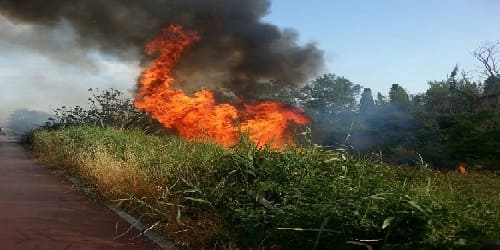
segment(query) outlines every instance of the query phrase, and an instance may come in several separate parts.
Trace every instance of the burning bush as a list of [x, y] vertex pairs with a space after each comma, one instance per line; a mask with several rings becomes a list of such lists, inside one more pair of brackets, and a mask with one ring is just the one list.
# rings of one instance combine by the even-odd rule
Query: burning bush
[[181, 26], [172, 25], [145, 46], [145, 54], [158, 57], [152, 61], [150, 67], [141, 74], [139, 91], [135, 103], [137, 107], [149, 113], [167, 128], [174, 128], [182, 137], [190, 139], [205, 139], [219, 143], [226, 146], [233, 146], [237, 144], [241, 132], [248, 133], [251, 139], [260, 146], [268, 144], [274, 147], [282, 147], [293, 142], [289, 129], [289, 124], [305, 125], [310, 122], [308, 117], [299, 109], [289, 107], [282, 103], [269, 101], [265, 102], [241, 102], [238, 106], [227, 103], [218, 104], [213, 92], [206, 89], [202, 89], [189, 96], [183, 90], [175, 88], [175, 84], [182, 85], [173, 75], [176, 66], [181, 57], [194, 43], [200, 39], [196, 32], [184, 30]]

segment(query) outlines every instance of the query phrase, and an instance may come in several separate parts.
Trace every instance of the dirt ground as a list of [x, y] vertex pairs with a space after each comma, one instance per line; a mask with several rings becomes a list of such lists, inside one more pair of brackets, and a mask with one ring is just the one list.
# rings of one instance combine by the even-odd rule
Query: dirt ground
[[144, 237], [135, 237], [140, 233], [132, 230], [124, 236], [116, 238], [129, 229], [129, 224], [116, 215], [102, 204], [98, 204], [79, 192], [64, 178], [51, 174], [50, 171], [34, 163], [27, 152], [19, 145], [9, 140], [4, 136], [0, 136], [0, 249], [7, 249], [11, 250], [24, 249], [56, 250], [65, 249], [156, 249], [156, 246]]

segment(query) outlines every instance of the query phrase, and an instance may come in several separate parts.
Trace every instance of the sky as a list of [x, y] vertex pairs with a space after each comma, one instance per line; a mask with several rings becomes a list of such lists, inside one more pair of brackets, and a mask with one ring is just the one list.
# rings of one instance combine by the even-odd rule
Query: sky
[[471, 53], [484, 42], [500, 40], [500, 0], [351, 0], [347, 1], [325, 0], [300, 1], [294, 0], [273, 0], [272, 10], [265, 20], [283, 27], [292, 27], [299, 31], [302, 42], [316, 42], [325, 52], [327, 63], [326, 71], [343, 76], [354, 82], [386, 94], [394, 83], [400, 84], [411, 93], [425, 92], [428, 80], [440, 80], [445, 78], [457, 64], [474, 77], [478, 77], [478, 65]]
[[[271, 10], [264, 20], [283, 28], [291, 28], [300, 33], [300, 43], [314, 42], [325, 52], [326, 66], [323, 72], [341, 75], [358, 84], [386, 94], [394, 83], [400, 84], [411, 93], [425, 92], [428, 80], [444, 80], [456, 64], [477, 79], [479, 67], [472, 55], [472, 51], [486, 41], [500, 41], [500, 0], [415, 0], [411, 1], [391, 0], [312, 0], [308, 1], [288, 0], [272, 0]], [[64, 22], [56, 28], [50, 30], [28, 25], [14, 23], [0, 16], [0, 122], [13, 110], [19, 108], [47, 111], [58, 106], [84, 104], [88, 96], [87, 88], [118, 88], [131, 93], [140, 70], [138, 61], [119, 61], [93, 51], [80, 51], [75, 40], [77, 36]], [[37, 34], [37, 41], [30, 40], [31, 34]], [[82, 59], [74, 62], [75, 55]]]

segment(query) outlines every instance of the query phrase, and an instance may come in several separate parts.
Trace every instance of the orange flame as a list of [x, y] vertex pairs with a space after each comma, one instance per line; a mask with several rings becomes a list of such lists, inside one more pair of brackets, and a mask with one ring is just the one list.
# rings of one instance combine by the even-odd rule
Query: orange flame
[[251, 139], [260, 146], [268, 144], [276, 149], [292, 142], [291, 135], [287, 132], [290, 122], [299, 125], [307, 125], [311, 120], [299, 109], [287, 107], [284, 103], [268, 101], [264, 102], [246, 103], [239, 109], [229, 104], [217, 104], [212, 92], [202, 89], [191, 96], [172, 86], [177, 81], [172, 76], [172, 72], [182, 54], [201, 38], [194, 31], [185, 31], [180, 25], [171, 25], [155, 38], [145, 45], [145, 53], [150, 56], [157, 56], [148, 69], [143, 71], [139, 79], [139, 91], [135, 102], [135, 106], [149, 113], [166, 127], [176, 129], [180, 136], [190, 139], [207, 139], [226, 146], [232, 146], [238, 143], [240, 132], [248, 133]]
[[462, 174], [466, 174], [467, 173], [467, 169], [463, 163], [458, 167], [458, 172]]

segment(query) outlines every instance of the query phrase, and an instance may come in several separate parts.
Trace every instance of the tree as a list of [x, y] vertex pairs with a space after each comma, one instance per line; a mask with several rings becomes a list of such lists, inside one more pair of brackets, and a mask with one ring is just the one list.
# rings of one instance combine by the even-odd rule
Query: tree
[[450, 90], [455, 90], [457, 87], [457, 77], [459, 69], [458, 65], [455, 65], [455, 66], [452, 71], [448, 77], [448, 80], [447, 80], [450, 86]]
[[484, 74], [486, 78], [491, 77], [499, 78], [500, 72], [500, 55], [499, 57], [500, 51], [500, 40], [495, 42], [486, 42], [478, 48], [473, 52], [474, 57], [481, 63], [484, 69], [482, 73]]
[[92, 97], [88, 98], [89, 104], [87, 109], [80, 106], [70, 107], [63, 106], [54, 110], [54, 118], [51, 118], [51, 123], [46, 126], [50, 128], [57, 128], [75, 125], [88, 125], [104, 127], [112, 127], [122, 129], [138, 129], [144, 132], [154, 134], [164, 133], [164, 130], [160, 123], [154, 119], [148, 114], [143, 111], [136, 108], [131, 99], [124, 97], [122, 92], [111, 88], [103, 91], [88, 89]]
[[298, 106], [298, 99], [302, 90], [298, 86], [292, 85], [283, 84], [278, 82], [273, 81], [269, 81], [256, 85], [252, 93], [254, 99], [266, 100], [270, 100], [283, 102], [294, 106]]
[[381, 106], [386, 103], [385, 98], [380, 92], [378, 92], [377, 97], [376, 105], [377, 104], [379, 106]]
[[449, 85], [444, 81], [429, 81], [430, 88], [426, 91], [425, 99], [426, 99], [425, 103], [429, 111], [438, 113], [439, 112], [447, 112], [449, 108], [448, 103], [450, 93], [449, 89]]
[[298, 104], [309, 114], [313, 121], [312, 125], [313, 135], [312, 140], [316, 143], [327, 145], [335, 145], [343, 142], [346, 137], [354, 119], [354, 111], [359, 107], [357, 102], [361, 87], [359, 84], [355, 84], [343, 77], [340, 77], [333, 74], [326, 74], [316, 78], [310, 83], [302, 88], [298, 94]]
[[487, 42], [485, 43], [475, 50], [473, 54], [478, 61], [482, 64], [483, 68], [482, 72], [486, 79], [484, 85], [484, 91], [481, 100], [484, 106], [497, 106], [500, 102], [500, 40], [495, 42]]
[[365, 88], [362, 94], [360, 101], [360, 111], [362, 114], [370, 112], [374, 110], [375, 106], [375, 101], [374, 103], [372, 92], [370, 88]]
[[500, 78], [498, 77], [490, 76], [485, 80], [484, 85], [484, 89], [483, 94], [486, 95], [494, 95], [500, 93]]
[[397, 84], [393, 84], [390, 91], [389, 95], [391, 104], [405, 105], [409, 104], [409, 97], [406, 91], [406, 90]]
[[461, 79], [457, 78], [458, 67], [455, 67], [446, 81], [435, 81], [429, 82], [430, 87], [427, 91], [424, 99], [428, 111], [436, 113], [446, 113], [451, 114], [467, 112], [471, 112], [478, 107], [480, 95], [481, 92], [479, 86], [468, 78], [467, 74], [463, 72]]
[[331, 117], [345, 111], [351, 111], [355, 109], [357, 105], [357, 97], [360, 93], [361, 87], [359, 84], [355, 84], [343, 77], [339, 77], [333, 74], [326, 74], [318, 77], [309, 84], [304, 87], [301, 91], [300, 102], [304, 109], [312, 115], [317, 117], [326, 116]]

